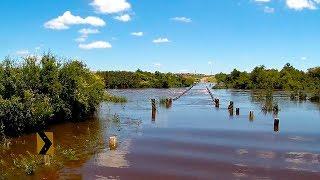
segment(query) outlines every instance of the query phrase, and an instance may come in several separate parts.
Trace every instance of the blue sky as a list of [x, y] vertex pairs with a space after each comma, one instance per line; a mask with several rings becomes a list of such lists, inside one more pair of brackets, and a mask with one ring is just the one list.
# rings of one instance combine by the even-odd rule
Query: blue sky
[[85, 62], [92, 70], [135, 70], [139, 68], [143, 70], [153, 71], [157, 70], [165, 72], [195, 72], [206, 73], [229, 72], [234, 68], [250, 71], [254, 66], [263, 65], [269, 68], [280, 68], [287, 62], [302, 70], [319, 65], [320, 59], [320, 0], [314, 0], [67, 0], [1, 0], [0, 17], [2, 24], [0, 30], [0, 55], [2, 59], [8, 55], [14, 58], [22, 57], [28, 55], [37, 55], [49, 50], [59, 56], [67, 58], [76, 58]]

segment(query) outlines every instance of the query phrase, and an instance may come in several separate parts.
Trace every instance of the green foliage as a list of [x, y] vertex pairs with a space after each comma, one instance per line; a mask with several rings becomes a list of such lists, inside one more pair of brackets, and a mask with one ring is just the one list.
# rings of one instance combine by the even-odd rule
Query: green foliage
[[220, 73], [215, 76], [217, 83], [216, 88], [224, 88], [247, 89], [259, 89], [284, 90], [293, 91], [298, 93], [299, 99], [305, 99], [305, 95], [302, 91], [314, 92], [320, 89], [320, 67], [313, 68], [308, 70], [308, 72], [304, 72], [296, 69], [292, 66], [290, 64], [286, 64], [281, 71], [274, 69], [267, 69], [263, 66], [255, 67], [251, 73], [241, 72], [235, 69], [229, 74]]
[[139, 88], [162, 88], [183, 87], [187, 87], [192, 85], [195, 81], [194, 77], [180, 75], [169, 73], [163, 73], [157, 72], [153, 73], [141, 71], [140, 69], [135, 72], [119, 71], [113, 71], [97, 72], [104, 80], [106, 89], [116, 89]]
[[165, 106], [167, 102], [167, 98], [163, 97], [159, 99], [159, 101], [160, 105]]
[[77, 120], [89, 115], [94, 111], [96, 106], [103, 100], [104, 90], [104, 84], [101, 78], [93, 73], [82, 63], [78, 61], [72, 61], [65, 63], [59, 63], [55, 56], [46, 53], [39, 61], [34, 57], [26, 57], [23, 62], [18, 65], [7, 58], [0, 64], [0, 122], [1, 126], [0, 131], [5, 134], [18, 135], [23, 132], [43, 129], [48, 123], [57, 121], [70, 120]]
[[65, 159], [69, 160], [69, 161], [77, 160], [80, 158], [78, 158], [75, 150], [71, 148], [65, 149], [60, 146], [59, 146], [55, 149], [57, 149], [59, 155]]
[[31, 154], [30, 152], [27, 152], [27, 155], [23, 156], [24, 155], [20, 155], [17, 157], [13, 158], [13, 160], [15, 167], [19, 169], [24, 171], [26, 175], [32, 175], [38, 167], [39, 168], [42, 164], [42, 160], [39, 156]]
[[105, 92], [104, 98], [103, 100], [108, 102], [119, 103], [125, 103], [127, 102], [127, 98], [122, 96], [116, 96], [106, 93]]

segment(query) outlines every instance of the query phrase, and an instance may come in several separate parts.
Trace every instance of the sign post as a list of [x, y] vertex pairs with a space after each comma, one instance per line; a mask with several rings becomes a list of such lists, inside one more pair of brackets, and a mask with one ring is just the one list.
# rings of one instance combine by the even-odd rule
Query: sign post
[[53, 142], [53, 132], [38, 132], [37, 135], [37, 153], [44, 156], [44, 159], [45, 165], [50, 165], [50, 155], [51, 157], [54, 153]]

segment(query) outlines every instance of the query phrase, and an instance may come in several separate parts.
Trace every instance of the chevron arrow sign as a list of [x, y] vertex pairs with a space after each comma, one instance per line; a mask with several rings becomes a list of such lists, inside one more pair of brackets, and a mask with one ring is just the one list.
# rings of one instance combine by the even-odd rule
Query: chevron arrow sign
[[37, 153], [40, 155], [53, 155], [54, 151], [53, 146], [53, 132], [38, 132], [37, 135]]

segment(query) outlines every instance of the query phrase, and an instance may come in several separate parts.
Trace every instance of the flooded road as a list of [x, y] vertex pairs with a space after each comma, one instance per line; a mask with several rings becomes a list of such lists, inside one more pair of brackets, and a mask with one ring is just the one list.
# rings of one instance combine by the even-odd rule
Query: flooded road
[[[215, 108], [211, 98], [206, 89], [207, 84], [199, 84], [173, 103], [172, 107], [168, 109], [157, 104], [158, 108], [155, 122], [151, 118], [151, 98], [176, 97], [186, 89], [179, 89], [109, 90], [113, 94], [128, 97], [128, 103], [122, 105], [109, 103], [102, 103], [94, 120], [76, 124], [71, 123], [53, 126], [50, 130], [55, 133], [55, 145], [60, 144], [74, 149], [81, 154], [80, 158], [66, 163], [64, 168], [48, 172], [44, 171], [36, 175], [38, 179], [49, 175], [55, 178], [68, 179], [306, 179], [320, 179], [320, 105], [307, 102], [290, 101], [289, 96], [282, 92], [276, 92], [274, 98], [278, 103], [281, 110], [278, 115], [280, 122], [279, 131], [274, 133], [274, 115], [261, 112], [261, 103], [254, 100], [252, 92], [248, 91], [224, 90], [212, 90], [213, 96], [220, 99], [220, 108]], [[24, 148], [15, 144], [27, 141], [32, 142], [33, 134], [14, 140], [11, 152], [20, 153], [28, 149], [32, 152], [33, 144], [27, 143]], [[119, 146], [117, 150], [111, 152], [107, 146], [108, 138], [112, 135], [116, 135], [119, 140]], [[227, 109], [229, 101], [234, 101], [234, 108], [240, 108], [240, 116], [230, 116]], [[254, 111], [255, 118], [249, 121], [249, 111]]]

